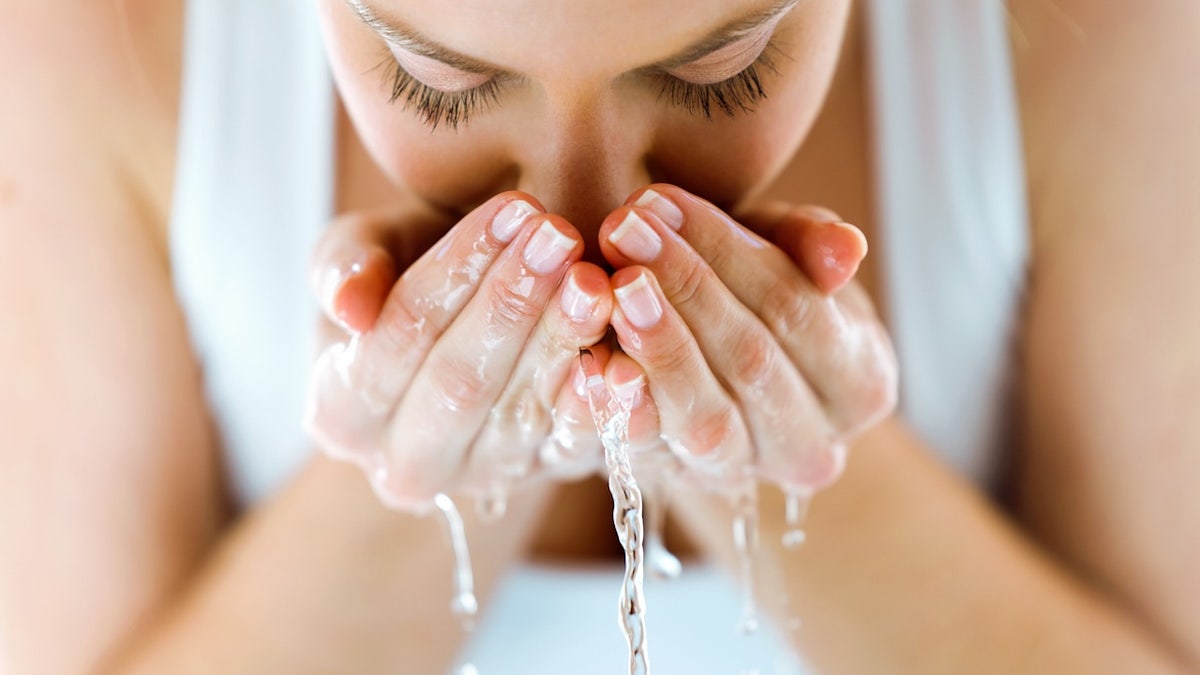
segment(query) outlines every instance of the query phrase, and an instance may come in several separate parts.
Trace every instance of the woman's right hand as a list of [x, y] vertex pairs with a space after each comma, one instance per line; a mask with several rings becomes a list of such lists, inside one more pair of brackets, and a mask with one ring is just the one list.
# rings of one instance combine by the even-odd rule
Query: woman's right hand
[[[602, 467], [603, 455], [589, 411], [578, 361], [579, 349], [599, 343], [608, 326], [613, 303], [607, 275], [596, 265], [579, 262], [583, 248], [581, 234], [561, 217], [550, 215], [530, 195], [508, 191], [487, 201], [450, 228], [443, 238], [408, 267], [399, 240], [416, 226], [391, 216], [350, 215], [338, 219], [328, 228], [315, 250], [310, 268], [324, 315], [342, 328], [342, 338], [324, 349], [312, 370], [305, 423], [311, 435], [330, 456], [355, 462], [365, 470], [378, 496], [391, 508], [426, 511], [440, 492], [469, 492], [485, 498], [542, 475], [580, 475]], [[608, 360], [603, 346], [592, 349], [597, 358]]]

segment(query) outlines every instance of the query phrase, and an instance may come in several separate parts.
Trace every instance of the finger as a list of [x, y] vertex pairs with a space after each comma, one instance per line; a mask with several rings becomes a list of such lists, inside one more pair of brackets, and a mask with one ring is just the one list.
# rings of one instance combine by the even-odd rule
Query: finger
[[608, 275], [596, 265], [580, 262], [572, 265], [523, 348], [513, 371], [469, 451], [469, 475], [491, 475], [500, 481], [505, 475], [516, 481], [530, 470], [536, 449], [551, 431], [552, 415], [557, 398], [573, 369], [577, 371], [580, 349], [597, 343], [606, 333], [613, 304]]
[[[433, 340], [449, 320], [437, 312], [425, 312], [426, 294], [453, 282], [463, 286], [452, 301], [439, 308], [444, 313], [457, 310], [456, 302], [465, 303], [475, 289], [472, 276], [461, 271], [464, 267], [483, 268], [502, 250], [514, 231], [539, 206], [530, 196], [515, 192], [498, 195], [470, 213], [392, 287], [382, 318], [367, 332], [327, 346], [313, 366], [303, 423], [312, 437], [337, 458], [374, 454], [378, 446], [377, 436]], [[346, 282], [344, 270], [352, 270], [365, 245], [369, 261], [392, 257], [403, 226], [420, 226], [394, 214], [389, 216], [349, 217], [339, 220], [318, 245], [313, 257], [314, 282], [329, 290], [324, 291], [326, 313], [337, 314], [339, 290]], [[367, 286], [375, 284], [371, 279], [388, 276], [384, 264], [361, 266], [360, 271]], [[460, 270], [449, 275], [440, 266]], [[367, 274], [370, 269], [385, 271]]]
[[613, 351], [603, 341], [586, 348], [586, 355], [581, 353], [572, 363], [568, 380], [558, 393], [551, 417], [552, 430], [539, 447], [538, 462], [548, 476], [564, 479], [576, 479], [603, 470], [603, 452], [589, 406], [586, 384], [587, 375], [579, 359], [585, 359], [602, 373]]
[[812, 205], [792, 206], [773, 202], [739, 217], [739, 222], [770, 240], [792, 259], [821, 292], [828, 295], [840, 289], [854, 277], [862, 261], [868, 253], [868, 242], [860, 229], [846, 222], [834, 212], [826, 208]]
[[680, 462], [670, 451], [662, 436], [658, 409], [649, 391], [648, 382], [642, 367], [625, 353], [619, 351], [614, 353], [604, 371], [605, 377], [614, 395], [623, 399], [630, 408], [630, 419], [628, 429], [629, 452], [632, 465], [639, 480], [679, 469]]
[[658, 411], [662, 438], [681, 461], [702, 483], [715, 487], [725, 486], [752, 465], [754, 457], [748, 431], [735, 404], [711, 370], [693, 335], [665, 296], [651, 272], [643, 267], [627, 267], [613, 275], [614, 294], [618, 303], [613, 312], [612, 322], [623, 350], [640, 365], [645, 373], [650, 392]]
[[466, 216], [437, 243], [406, 270], [391, 289], [376, 324], [362, 338], [356, 358], [346, 369], [351, 385], [368, 405], [379, 414], [390, 414], [434, 343], [477, 292], [484, 275], [529, 219], [540, 211], [540, 205], [529, 196], [518, 192], [507, 192], [492, 198]]
[[[396, 494], [418, 499], [429, 498], [463, 468], [466, 450], [488, 416], [569, 265], [578, 260], [584, 247], [576, 230], [559, 216], [539, 215], [530, 218], [516, 240], [499, 257], [483, 279], [478, 290], [430, 350], [404, 397], [391, 426], [393, 433], [389, 461], [394, 465], [389, 485]], [[512, 469], [524, 471], [529, 460]]]
[[[679, 231], [658, 227], [663, 249], [654, 261], [643, 263], [654, 271], [685, 318], [694, 321], [713, 320], [702, 313], [704, 305], [714, 306], [712, 292], [692, 310], [686, 306], [693, 296], [713, 287], [701, 261], [720, 279], [722, 284], [769, 329], [821, 401], [835, 428], [845, 433], [861, 428], [894, 406], [897, 377], [891, 344], [869, 303], [842, 301], [841, 296], [858, 294], [857, 285], [848, 286], [837, 296], [824, 295], [800, 272], [782, 250], [744, 228], [708, 202], [672, 186], [656, 185], [649, 190], [655, 197], [647, 199], [644, 192], [633, 201], [642, 200], [650, 211], [667, 211], [665, 203], [681, 214]], [[662, 219], [644, 218], [654, 228]]]
[[681, 318], [703, 355], [707, 365], [736, 402], [758, 451], [757, 464], [760, 470], [780, 482], [818, 487], [836, 478], [819, 473], [832, 465], [828, 459], [837, 438], [822, 404], [770, 331], [732, 292], [701, 257], [657, 217], [636, 207], [617, 209], [601, 228], [601, 238], [622, 256], [643, 262], [653, 270], [665, 296]]
[[326, 228], [314, 249], [309, 261], [309, 276], [312, 287], [324, 315], [347, 331], [360, 333], [370, 329], [396, 276], [396, 267], [392, 253], [387, 247], [394, 225], [380, 216], [361, 214], [351, 214], [338, 218]]

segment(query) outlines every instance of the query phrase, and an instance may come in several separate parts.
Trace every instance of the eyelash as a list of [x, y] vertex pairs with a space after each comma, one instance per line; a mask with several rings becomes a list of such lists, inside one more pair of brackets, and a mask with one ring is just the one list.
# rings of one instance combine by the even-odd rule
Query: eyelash
[[769, 52], [775, 47], [769, 42], [757, 59], [739, 73], [719, 82], [703, 85], [693, 83], [665, 74], [661, 74], [662, 84], [658, 100], [667, 99], [671, 104], [683, 108], [690, 113], [702, 115], [707, 121], [712, 119], [715, 107], [732, 119], [739, 112], [752, 113], [758, 103], [767, 97], [759, 70], [765, 69], [778, 74]]
[[[389, 103], [402, 102], [402, 110], [412, 109], [432, 131], [443, 125], [456, 129], [461, 125], [465, 125], [474, 114], [484, 112], [497, 102], [503, 81], [497, 77], [477, 87], [461, 92], [444, 92], [423, 84], [401, 67], [390, 53], [385, 57], [385, 81], [391, 89]], [[666, 99], [673, 105], [711, 121], [715, 108], [732, 118], [739, 112], [749, 113], [767, 96], [760, 73], [760, 67], [778, 73], [769, 52], [776, 47], [771, 41], [754, 62], [738, 73], [724, 80], [710, 84], [695, 84], [664, 73], [655, 76], [660, 80], [659, 101]]]
[[390, 53], [386, 57], [385, 81], [391, 88], [389, 103], [403, 100], [402, 109], [407, 110], [412, 108], [425, 124], [435, 130], [442, 124], [454, 129], [467, 122], [471, 115], [485, 110], [496, 103], [502, 82], [499, 78], [494, 78], [477, 87], [459, 92], [444, 92], [423, 84], [402, 68]]

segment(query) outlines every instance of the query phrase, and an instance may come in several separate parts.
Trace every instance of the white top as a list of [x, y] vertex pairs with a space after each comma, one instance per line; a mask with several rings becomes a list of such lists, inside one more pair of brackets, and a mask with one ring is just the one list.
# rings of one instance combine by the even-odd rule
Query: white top
[[[333, 199], [334, 94], [312, 3], [289, 0], [205, 0], [188, 3], [180, 128], [170, 244], [174, 282], [205, 377], [206, 393], [219, 431], [235, 498], [246, 507], [287, 481], [313, 452], [300, 424], [316, 311], [304, 274], [311, 245], [331, 214]], [[881, 256], [891, 326], [901, 365], [900, 412], [946, 463], [982, 487], [992, 487], [1007, 429], [1013, 350], [1028, 262], [1028, 228], [1021, 147], [1003, 0], [866, 0], [880, 231], [872, 250]], [[749, 666], [739, 653], [730, 629], [738, 608], [731, 587], [713, 573], [702, 570], [673, 591], [651, 591], [651, 658], [665, 672], [736, 672]], [[483, 673], [619, 673], [599, 658], [609, 647], [592, 648], [580, 623], [596, 619], [585, 611], [565, 616], [561, 607], [547, 624], [565, 661], [549, 661], [545, 671], [504, 666], [505, 646], [521, 642], [515, 628], [532, 620], [530, 597], [587, 596], [589, 575], [572, 571], [569, 584], [550, 572], [526, 568], [502, 586], [470, 649]], [[619, 573], [610, 570], [601, 577], [607, 594], [602, 641], [622, 649], [613, 615]], [[707, 631], [695, 627], [672, 663], [670, 640], [652, 631], [696, 623], [699, 617], [716, 617]], [[762, 674], [793, 672], [769, 663], [756, 663]]]

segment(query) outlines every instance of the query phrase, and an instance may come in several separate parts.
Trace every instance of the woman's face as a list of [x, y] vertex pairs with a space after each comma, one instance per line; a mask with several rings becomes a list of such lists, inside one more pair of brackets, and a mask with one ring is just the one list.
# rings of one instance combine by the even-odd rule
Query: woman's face
[[595, 233], [603, 217], [639, 186], [658, 181], [676, 184], [730, 209], [762, 189], [782, 170], [814, 120], [831, 82], [851, 0], [343, 0], [319, 0], [334, 74], [348, 111], [366, 148], [392, 181], [435, 205], [462, 211], [507, 188], [525, 190], [574, 223], [586, 237]]

